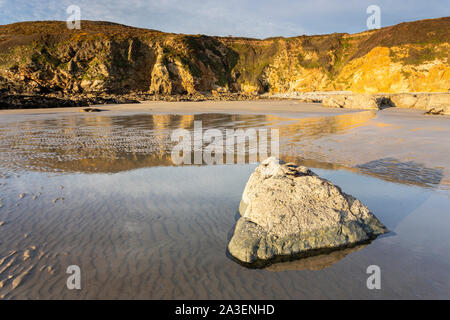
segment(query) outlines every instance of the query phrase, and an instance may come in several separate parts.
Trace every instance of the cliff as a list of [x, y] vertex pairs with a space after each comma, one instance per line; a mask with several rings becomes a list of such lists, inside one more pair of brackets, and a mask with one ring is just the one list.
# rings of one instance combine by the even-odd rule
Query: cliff
[[64, 21], [26, 22], [0, 26], [0, 95], [47, 95], [57, 98], [82, 96], [91, 98], [101, 95], [123, 95], [134, 93], [153, 95], [195, 94], [199, 92], [212, 92], [216, 94], [230, 92], [256, 94], [266, 93], [275, 94], [297, 92], [343, 90], [361, 93], [447, 92], [450, 88], [449, 44], [450, 40], [450, 17], [417, 21], [356, 34], [337, 34], [283, 38], [256, 39], [163, 33], [159, 31], [137, 28], [106, 22], [81, 21], [81, 30], [68, 30]]

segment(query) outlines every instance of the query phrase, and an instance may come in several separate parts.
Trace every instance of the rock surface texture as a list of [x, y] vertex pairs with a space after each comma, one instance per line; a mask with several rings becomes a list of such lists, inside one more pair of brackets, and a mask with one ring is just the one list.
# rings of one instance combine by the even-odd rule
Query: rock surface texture
[[413, 109], [423, 110], [430, 114], [450, 114], [450, 93], [412, 93], [390, 94], [356, 94], [352, 93], [338, 94], [332, 93], [321, 93], [322, 97], [321, 101], [323, 106], [334, 108], [361, 109], [369, 109], [376, 110], [391, 107]]
[[388, 232], [387, 228], [370, 212], [368, 208], [355, 198], [342, 192], [340, 188], [321, 178], [305, 167], [285, 163], [271, 156], [258, 166], [250, 177], [243, 193], [239, 210], [241, 215], [228, 246], [229, 253], [239, 261], [249, 264], [260, 262], [264, 263], [278, 257], [295, 256], [315, 252], [326, 251], [346, 247], [373, 239], [377, 236]]
[[443, 114], [450, 115], [450, 93], [410, 94], [407, 93], [403, 94], [395, 94], [390, 96], [391, 105], [394, 107], [401, 108], [417, 109], [426, 111], [427, 113], [434, 114]]
[[327, 107], [340, 108], [359, 109], [363, 109], [376, 110], [380, 109], [380, 102], [378, 102], [376, 97], [372, 95], [364, 94], [350, 94], [348, 95], [333, 95], [322, 100], [322, 104]]

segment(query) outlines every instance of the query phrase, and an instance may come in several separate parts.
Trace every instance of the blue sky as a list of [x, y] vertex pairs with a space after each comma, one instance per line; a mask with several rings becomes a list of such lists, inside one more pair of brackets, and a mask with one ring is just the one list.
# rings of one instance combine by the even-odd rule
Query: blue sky
[[269, 1], [265, 0], [223, 0], [219, 1], [197, 0], [130, 0], [124, 1], [108, 0], [0, 0], [0, 25], [20, 21], [43, 20], [67, 20], [66, 8], [71, 4], [78, 5], [81, 9], [82, 19], [110, 21], [128, 25], [154, 29], [169, 32], [195, 34], [244, 36], [262, 38], [273, 36], [292, 36], [306, 34], [318, 34], [338, 32], [354, 33], [366, 30], [366, 7], [375, 4], [381, 7], [381, 26], [387, 26], [406, 21], [450, 16], [450, 0], [286, 0]]

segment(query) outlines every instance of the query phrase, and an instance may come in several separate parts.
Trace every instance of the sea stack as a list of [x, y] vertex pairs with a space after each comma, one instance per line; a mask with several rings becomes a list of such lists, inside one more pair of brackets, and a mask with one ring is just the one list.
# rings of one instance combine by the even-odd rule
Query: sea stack
[[261, 163], [251, 175], [244, 190], [239, 208], [241, 216], [237, 222], [233, 235], [228, 245], [229, 253], [238, 260], [246, 264], [266, 263], [275, 259], [323, 252], [346, 247], [369, 241], [389, 231], [361, 201], [343, 192], [339, 187], [320, 177], [307, 168], [284, 162], [274, 157], [270, 157]]

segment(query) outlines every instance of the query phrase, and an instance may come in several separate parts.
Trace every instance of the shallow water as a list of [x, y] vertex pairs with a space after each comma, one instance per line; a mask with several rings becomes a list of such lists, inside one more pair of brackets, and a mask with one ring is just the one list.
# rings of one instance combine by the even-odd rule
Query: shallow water
[[[305, 152], [304, 148], [316, 141], [328, 138], [330, 143], [339, 136], [352, 134], [375, 120], [376, 114], [368, 113], [297, 119], [272, 116], [216, 114], [184, 115], [130, 115], [110, 116], [106, 114], [38, 115], [0, 119], [0, 221], [6, 222], [0, 226], [0, 297], [8, 299], [129, 298], [150, 299], [197, 298], [232, 299], [388, 298], [450, 298], [450, 241], [449, 191], [439, 185], [445, 177], [441, 167], [426, 166], [414, 160], [399, 160], [386, 154], [354, 166], [322, 160], [327, 153]], [[392, 232], [367, 245], [304, 260], [272, 265], [265, 270], [246, 269], [227, 257], [226, 247], [236, 219], [237, 208], [245, 183], [256, 165], [173, 166], [170, 159], [170, 131], [175, 128], [193, 129], [193, 120], [202, 120], [204, 128], [278, 128], [280, 132], [282, 157], [310, 166], [317, 173], [363, 201]], [[82, 290], [72, 292], [66, 288], [66, 268], [70, 265], [80, 265], [82, 276]], [[368, 290], [366, 286], [366, 267], [374, 264], [381, 267], [382, 290]]]

